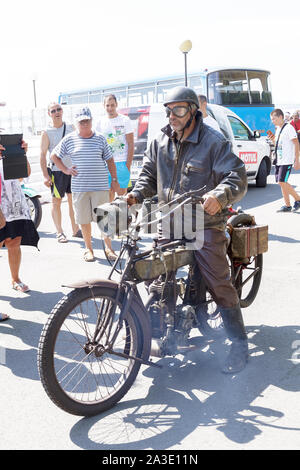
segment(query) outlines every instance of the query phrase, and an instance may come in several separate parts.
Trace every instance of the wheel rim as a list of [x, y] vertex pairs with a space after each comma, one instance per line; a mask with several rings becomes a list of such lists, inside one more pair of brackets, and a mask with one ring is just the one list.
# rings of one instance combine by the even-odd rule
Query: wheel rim
[[[125, 383], [135, 363], [135, 360], [117, 355], [121, 354], [135, 356], [137, 341], [135, 340], [137, 335], [136, 328], [131, 316], [122, 322], [113, 345], [110, 345], [117, 326], [120, 313], [119, 306], [112, 317], [113, 302], [110, 298], [99, 298], [88, 299], [78, 304], [64, 320], [57, 335], [53, 355], [53, 360], [56, 379], [62, 391], [73, 400], [85, 405], [90, 405], [104, 401], [115, 395]], [[95, 340], [96, 325], [100, 326], [100, 333]]]
[[235, 263], [235, 268], [234, 266], [235, 274], [235, 283], [238, 294], [241, 302], [245, 302], [251, 297], [255, 282], [257, 277], [261, 275], [261, 268], [259, 265], [258, 256], [252, 258], [248, 264], [239, 263]]
[[217, 305], [209, 295], [209, 302], [207, 306], [207, 313], [206, 311], [207, 317], [207, 323], [210, 328], [215, 331], [223, 331], [224, 327], [222, 318], [220, 312], [220, 311]]

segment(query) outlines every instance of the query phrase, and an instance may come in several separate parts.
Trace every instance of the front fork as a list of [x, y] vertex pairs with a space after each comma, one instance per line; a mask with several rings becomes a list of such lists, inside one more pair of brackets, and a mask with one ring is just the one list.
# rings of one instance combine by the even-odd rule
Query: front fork
[[[123, 287], [122, 285], [118, 288], [115, 300], [108, 311], [107, 306], [105, 311], [103, 311], [103, 305], [98, 314], [97, 322], [94, 335], [91, 344], [94, 345], [99, 345], [96, 347], [101, 349], [101, 356], [104, 352], [129, 359], [132, 359], [143, 364], [160, 368], [163, 366], [154, 363], [150, 360], [130, 355], [125, 348], [124, 352], [114, 351], [113, 346], [122, 327], [123, 322], [132, 304], [133, 300], [137, 295], [136, 283], [127, 281]], [[115, 317], [116, 311], [120, 298], [122, 287], [124, 290], [124, 298], [126, 299], [122, 306], [121, 310], [115, 329], [109, 342], [105, 347], [99, 343], [104, 336], [110, 337], [113, 325], [113, 321]], [[94, 293], [93, 295], [95, 300]]]

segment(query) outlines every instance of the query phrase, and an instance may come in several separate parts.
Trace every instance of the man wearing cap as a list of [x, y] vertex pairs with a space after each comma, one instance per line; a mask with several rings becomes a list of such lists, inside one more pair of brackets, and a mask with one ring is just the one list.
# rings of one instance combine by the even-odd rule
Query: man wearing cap
[[[111, 176], [111, 187], [115, 192], [119, 193], [120, 188], [117, 180], [116, 171], [116, 167], [112, 155], [105, 138], [101, 135], [93, 130], [92, 125], [92, 116], [89, 108], [85, 107], [78, 111], [75, 117], [77, 127], [76, 131], [66, 136], [52, 152], [51, 157], [56, 166], [66, 174], [72, 176], [71, 186], [76, 222], [80, 225], [85, 244], [84, 261], [94, 261], [94, 255], [92, 247], [91, 234], [91, 223], [95, 218], [94, 210], [97, 206], [109, 201], [109, 192], [108, 171]], [[62, 160], [66, 154], [71, 158], [72, 167], [67, 169]]]
[[229, 355], [222, 369], [224, 373], [236, 373], [244, 368], [248, 360], [248, 343], [237, 293], [232, 283], [226, 256], [227, 250], [227, 239], [225, 234], [227, 206], [240, 200], [247, 191], [247, 178], [244, 163], [232, 153], [230, 144], [221, 133], [203, 124], [202, 113], [198, 111], [199, 107], [198, 97], [192, 88], [185, 87], [177, 87], [171, 90], [164, 104], [170, 122], [151, 143], [145, 155], [143, 167], [133, 191], [127, 195], [128, 205], [138, 203], [157, 194], [159, 203], [167, 203], [177, 196], [191, 190], [195, 190], [205, 187], [203, 196], [204, 224], [204, 240], [202, 248], [195, 250], [195, 257], [200, 271], [220, 311], [226, 332], [232, 343]]

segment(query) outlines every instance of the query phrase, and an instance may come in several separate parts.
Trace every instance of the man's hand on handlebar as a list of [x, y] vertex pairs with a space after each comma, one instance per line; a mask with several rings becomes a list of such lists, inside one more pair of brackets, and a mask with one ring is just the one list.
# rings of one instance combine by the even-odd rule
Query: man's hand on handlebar
[[222, 208], [221, 205], [216, 197], [209, 195], [204, 195], [203, 197], [204, 201], [202, 205], [203, 208], [205, 212], [212, 216], [219, 212]]
[[131, 192], [127, 194], [126, 201], [129, 207], [130, 206], [131, 206], [138, 203], [137, 199], [134, 196]]

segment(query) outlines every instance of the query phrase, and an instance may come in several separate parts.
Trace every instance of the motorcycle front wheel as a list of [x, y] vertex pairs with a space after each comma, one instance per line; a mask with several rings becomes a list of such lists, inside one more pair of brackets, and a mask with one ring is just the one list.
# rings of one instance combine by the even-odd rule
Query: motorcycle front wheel
[[59, 407], [69, 413], [82, 416], [91, 416], [102, 412], [112, 407], [128, 392], [138, 373], [141, 363], [134, 358], [141, 358], [143, 346], [143, 338], [140, 324], [134, 312], [128, 311], [124, 319], [120, 322], [121, 302], [117, 305], [115, 300], [116, 290], [108, 287], [96, 286], [98, 287], [75, 289], [65, 296], [54, 308], [42, 332], [38, 348], [38, 368], [43, 386], [50, 399]]

